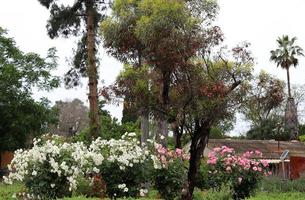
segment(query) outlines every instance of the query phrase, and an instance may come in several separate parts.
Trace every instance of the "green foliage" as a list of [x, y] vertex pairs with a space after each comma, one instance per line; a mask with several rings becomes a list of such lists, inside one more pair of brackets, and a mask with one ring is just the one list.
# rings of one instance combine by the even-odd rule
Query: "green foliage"
[[[79, 0], [75, 1], [72, 5], [66, 5], [64, 1], [44, 0], [38, 0], [42, 6], [46, 7], [50, 12], [50, 17], [47, 22], [47, 30], [49, 37], [53, 39], [61, 36], [65, 37], [74, 36], [81, 36], [74, 51], [74, 55], [73, 59], [71, 63], [72, 67], [65, 75], [65, 82], [68, 87], [72, 87], [78, 85], [81, 77], [87, 76], [86, 69], [88, 63], [87, 40], [87, 31], [83, 31], [84, 29], [83, 23], [87, 24], [87, 15], [89, 8], [94, 10], [89, 14], [93, 15], [93, 30], [95, 33], [99, 22], [102, 18], [106, 5], [97, 0], [95, 0], [85, 3], [85, 1]], [[93, 38], [93, 42], [97, 43], [97, 41]]]
[[247, 119], [251, 121], [252, 126], [259, 126], [265, 120], [276, 117], [277, 119], [279, 115], [278, 111], [284, 100], [285, 94], [284, 89], [285, 85], [283, 81], [277, 78], [276, 78], [264, 71], [261, 71], [259, 75], [254, 78], [249, 85], [246, 85], [246, 90], [248, 90], [247, 94], [244, 98], [245, 100], [241, 108], [241, 112], [244, 114]]
[[187, 177], [187, 172], [185, 167], [183, 161], [179, 159], [175, 159], [173, 162], [169, 163], [168, 168], [164, 168], [156, 170], [155, 175], [155, 186], [162, 198], [166, 200], [171, 200], [178, 199], [180, 198], [182, 189]]
[[[119, 165], [116, 163], [111, 163], [106, 161], [102, 164], [101, 169], [101, 175], [107, 186], [106, 191], [107, 195], [112, 198], [119, 197], [135, 197], [139, 196], [139, 188], [141, 188], [142, 184], [151, 180], [152, 174], [151, 175], [152, 169], [152, 163], [148, 162], [143, 164], [134, 164], [133, 167], [126, 167], [125, 170], [121, 170]], [[127, 192], [117, 186], [120, 184], [124, 184], [129, 187]]]
[[[35, 168], [40, 170], [37, 170], [37, 176], [29, 176], [25, 178], [24, 182], [27, 189], [30, 194], [34, 194], [35, 196], [39, 196], [43, 198], [44, 199], [51, 199], [60, 198], [71, 195], [71, 191], [69, 191], [69, 185], [67, 181], [67, 177], [63, 175], [59, 177], [56, 173], [51, 172], [53, 168], [51, 167], [49, 163], [45, 162], [40, 164], [42, 166]], [[54, 188], [50, 188], [50, 184], [55, 184]]]
[[[107, 140], [114, 139], [120, 139], [123, 134], [127, 132], [129, 133], [132, 132], [137, 133], [135, 134], [140, 135], [139, 125], [139, 121], [133, 122], [128, 122], [121, 124], [116, 118], [112, 117], [109, 111], [105, 110], [104, 107], [106, 102], [104, 101], [100, 101], [99, 109], [100, 115], [101, 124], [102, 124], [100, 133], [99, 137], [100, 137]], [[79, 134], [74, 136], [73, 139], [75, 141], [82, 141], [86, 143], [90, 143], [91, 139], [89, 133], [90, 129], [88, 127], [82, 130], [81, 130]]]
[[208, 190], [207, 194], [204, 197], [205, 200], [232, 200], [232, 196], [230, 186], [224, 185], [223, 185], [219, 188], [221, 189], [212, 189]]
[[299, 200], [304, 199], [304, 193], [298, 192], [291, 192], [285, 193], [281, 192], [279, 193], [260, 193], [258, 194], [254, 197], [249, 198], [248, 200], [281, 200]]
[[[300, 139], [299, 137], [300, 141], [305, 142], [304, 141], [305, 141], [305, 135], [304, 137], [305, 133], [305, 124], [300, 124], [299, 127], [299, 133]], [[301, 137], [304, 138], [303, 141], [301, 140]]]
[[56, 51], [54, 48], [49, 50], [46, 58], [43, 58], [36, 54], [32, 53], [24, 53], [17, 48], [13, 39], [7, 37], [5, 32], [0, 26], [0, 114], [0, 151], [7, 150], [14, 150], [18, 148], [25, 147], [27, 139], [44, 133], [50, 124], [55, 123], [57, 119], [57, 115], [55, 110], [50, 108], [49, 104], [50, 102], [46, 99], [42, 99], [37, 102], [31, 97], [33, 88], [36, 87], [41, 90], [49, 90], [59, 86], [59, 78], [51, 75], [51, 71], [56, 68], [57, 64], [56, 61], [57, 57], [55, 55]]
[[196, 187], [202, 190], [206, 189], [210, 189], [211, 188], [211, 184], [210, 186], [208, 181], [209, 179], [208, 167], [206, 163], [206, 160], [202, 160], [196, 180]]
[[22, 192], [24, 191], [24, 185], [20, 183], [16, 183], [11, 185], [7, 185], [2, 183], [0, 183], [0, 199], [7, 200], [13, 200], [17, 199], [13, 197], [15, 193]]
[[210, 132], [210, 138], [213, 139], [223, 139], [225, 138], [225, 134], [223, 130], [222, 129], [217, 127], [213, 127]]
[[284, 180], [279, 177], [269, 177], [264, 179], [263, 179], [259, 185], [258, 190], [259, 192], [278, 193], [282, 192], [286, 193], [293, 192], [300, 192], [304, 193], [305, 191], [304, 185], [305, 183], [304, 177], [296, 180]]
[[258, 125], [256, 125], [252, 127], [251, 128], [246, 134], [246, 137], [249, 139], [266, 140], [273, 139], [286, 141], [289, 140], [290, 136], [288, 132], [286, 131], [281, 127], [279, 127], [280, 125], [280, 120], [276, 118], [271, 118], [269, 119], [264, 120]]

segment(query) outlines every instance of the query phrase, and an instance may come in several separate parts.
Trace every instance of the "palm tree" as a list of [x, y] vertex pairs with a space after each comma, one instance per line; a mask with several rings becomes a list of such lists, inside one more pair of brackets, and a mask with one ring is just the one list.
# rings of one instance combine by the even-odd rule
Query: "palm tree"
[[295, 67], [298, 65], [298, 61], [297, 56], [304, 56], [302, 48], [294, 44], [297, 38], [296, 37], [292, 37], [291, 41], [287, 35], [283, 35], [283, 36], [278, 38], [277, 40], [278, 46], [279, 48], [271, 51], [271, 55], [270, 60], [273, 61], [279, 66], [287, 70], [287, 77], [288, 93], [288, 97], [291, 98], [290, 82], [290, 78], [289, 69], [292, 65]]

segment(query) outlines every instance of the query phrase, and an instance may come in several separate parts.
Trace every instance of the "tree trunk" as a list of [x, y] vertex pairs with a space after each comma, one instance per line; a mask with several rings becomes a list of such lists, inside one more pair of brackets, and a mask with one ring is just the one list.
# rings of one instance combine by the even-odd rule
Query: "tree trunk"
[[168, 135], [168, 131], [167, 116], [166, 114], [169, 110], [169, 98], [170, 80], [170, 72], [166, 71], [162, 71], [162, 88], [160, 98], [161, 96], [162, 110], [159, 114], [158, 119], [158, 133], [161, 137], [165, 137], [163, 138], [159, 138], [162, 145], [166, 147], [167, 145]]
[[285, 127], [286, 131], [288, 131], [290, 135], [290, 140], [294, 140], [298, 138], [298, 120], [297, 111], [297, 107], [295, 104], [294, 99], [290, 97], [287, 102], [285, 113]]
[[205, 123], [201, 124], [202, 123], [197, 122], [195, 126], [195, 130], [193, 135], [192, 138], [190, 150], [189, 170], [188, 173], [188, 181], [187, 186], [184, 193], [182, 195], [182, 199], [185, 200], [192, 200], [194, 188], [195, 188], [195, 184], [199, 168], [201, 163], [201, 159], [206, 145], [208, 143], [208, 139], [210, 131], [209, 123]]
[[179, 126], [178, 126], [176, 121], [175, 121], [171, 123], [171, 127], [173, 132], [174, 141], [175, 145], [175, 149], [176, 148], [182, 149], [181, 139], [182, 135], [182, 132], [179, 131]]
[[288, 93], [288, 97], [291, 98], [291, 94], [290, 81], [289, 67], [286, 68], [287, 74], [287, 79]]
[[89, 93], [88, 97], [89, 101], [89, 107], [90, 129], [90, 136], [94, 138], [98, 137], [99, 136], [100, 128], [100, 123], [98, 109], [98, 101], [97, 86], [98, 82], [97, 69], [95, 55], [95, 29], [96, 31], [95, 22], [95, 14], [93, 4], [94, 4], [94, 0], [86, 0], [87, 22], [87, 55], [88, 53], [87, 73], [89, 80], [88, 87], [89, 85]]
[[142, 109], [140, 117], [141, 119], [141, 143], [142, 145], [147, 142], [147, 140], [149, 137], [149, 113], [147, 109]]
[[168, 127], [167, 120], [163, 118], [158, 118], [157, 121], [157, 127], [156, 140], [161, 144], [163, 145], [161, 146], [167, 147], [168, 133]]

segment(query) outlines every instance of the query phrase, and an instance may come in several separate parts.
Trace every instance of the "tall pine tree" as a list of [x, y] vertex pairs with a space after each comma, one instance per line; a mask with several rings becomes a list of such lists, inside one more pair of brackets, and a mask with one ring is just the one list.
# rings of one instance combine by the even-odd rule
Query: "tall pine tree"
[[90, 133], [93, 138], [99, 136], [100, 124], [98, 109], [98, 94], [97, 90], [98, 80], [96, 53], [97, 53], [96, 48], [97, 43], [96, 34], [98, 26], [98, 22], [103, 18], [103, 11], [105, 11], [107, 3], [103, 0], [76, 0], [73, 5], [64, 4], [64, 1], [61, 2], [57, 0], [37, 0], [50, 11], [50, 17], [47, 23], [47, 28], [48, 34], [52, 39], [61, 36], [65, 37], [72, 36], [81, 36], [77, 46], [72, 64], [72, 68], [65, 74], [65, 82], [68, 87], [77, 86], [79, 83], [81, 77], [88, 77], [89, 92], [88, 96], [90, 113], [89, 111], [90, 125], [91, 128]]

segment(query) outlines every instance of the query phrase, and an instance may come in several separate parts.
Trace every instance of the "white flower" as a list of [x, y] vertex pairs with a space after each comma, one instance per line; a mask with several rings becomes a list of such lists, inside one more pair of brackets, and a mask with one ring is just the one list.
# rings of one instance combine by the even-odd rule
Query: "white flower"
[[118, 187], [119, 189], [123, 189], [127, 186], [126, 185], [124, 182], [123, 184], [119, 184]]
[[50, 188], [54, 188], [55, 186], [55, 184], [53, 182], [50, 186], [52, 187]]
[[93, 170], [95, 173], [99, 173], [100, 171], [98, 168], [94, 167]]
[[146, 189], [140, 189], [140, 196], [144, 197], [148, 192], [148, 190]]
[[36, 176], [37, 175], [37, 171], [34, 170], [32, 173], [33, 176]]

